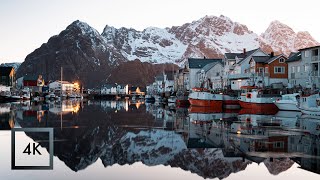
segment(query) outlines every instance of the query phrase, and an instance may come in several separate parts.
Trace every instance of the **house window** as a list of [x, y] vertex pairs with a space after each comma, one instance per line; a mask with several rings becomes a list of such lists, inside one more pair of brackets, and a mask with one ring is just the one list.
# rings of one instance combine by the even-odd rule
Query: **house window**
[[263, 73], [264, 69], [263, 67], [259, 67], [259, 71], [257, 72], [262, 73]]
[[309, 55], [309, 51], [307, 49], [304, 53], [305, 57], [308, 57]]
[[280, 58], [279, 61], [279, 63], [284, 63], [285, 62], [284, 58]]
[[220, 73], [218, 72], [217, 71], [216, 76], [220, 76]]
[[299, 74], [300, 70], [300, 66], [297, 66], [297, 71]]
[[269, 73], [268, 67], [265, 67], [265, 73]]
[[295, 66], [293, 66], [292, 69], [292, 73], [295, 73]]
[[274, 148], [284, 148], [284, 142], [274, 142], [273, 145]]
[[314, 49], [316, 50], [312, 50], [312, 56], [318, 56], [318, 49]]
[[276, 66], [275, 68], [274, 66], [274, 73], [277, 74], [284, 74], [285, 72], [285, 67]]
[[304, 71], [307, 72], [308, 70], [308, 66], [306, 65], [304, 65]]

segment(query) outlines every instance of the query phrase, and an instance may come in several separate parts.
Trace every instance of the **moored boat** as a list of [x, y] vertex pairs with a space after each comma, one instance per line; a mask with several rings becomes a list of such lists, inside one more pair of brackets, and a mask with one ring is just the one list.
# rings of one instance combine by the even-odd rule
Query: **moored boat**
[[300, 96], [300, 94], [299, 93], [295, 93], [293, 94], [288, 94], [282, 95], [282, 98], [280, 99], [275, 100], [274, 103], [278, 108], [279, 110], [292, 111], [300, 111], [300, 109], [298, 107], [298, 103]]
[[274, 103], [274, 101], [279, 100], [281, 99], [281, 95], [275, 94], [271, 94], [264, 92], [264, 90], [255, 86], [242, 86], [241, 89], [242, 90], [241, 95], [239, 98], [239, 103], [241, 107], [242, 108], [258, 110], [262, 109], [265, 111], [274, 110], [278, 110], [278, 108]]
[[305, 114], [313, 116], [320, 116], [320, 97], [318, 93], [316, 94], [306, 95], [302, 95], [300, 100], [300, 104], [299, 108], [303, 114]]
[[239, 106], [238, 101], [236, 96], [232, 96], [224, 93], [223, 92], [219, 93], [214, 93], [205, 88], [193, 88], [192, 91], [193, 92], [189, 94], [189, 101], [192, 106], [203, 106], [217, 108], [236, 108], [236, 106]]

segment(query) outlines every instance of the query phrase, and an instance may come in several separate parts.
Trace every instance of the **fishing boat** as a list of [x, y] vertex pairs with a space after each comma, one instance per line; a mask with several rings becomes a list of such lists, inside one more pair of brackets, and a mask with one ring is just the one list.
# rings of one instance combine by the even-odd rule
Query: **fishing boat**
[[239, 108], [239, 105], [237, 97], [235, 96], [230, 95], [226, 93], [220, 92], [221, 93], [212, 92], [209, 90], [205, 88], [193, 88], [192, 91], [193, 92], [189, 94], [189, 101], [192, 106], [203, 106], [217, 108], [229, 108], [233, 109], [235, 108]]
[[282, 95], [282, 98], [280, 99], [275, 100], [274, 103], [278, 108], [279, 110], [290, 111], [300, 111], [300, 109], [298, 107], [298, 103], [300, 96], [300, 94], [299, 93], [295, 93], [293, 94], [288, 94]]
[[262, 89], [255, 86], [242, 86], [241, 89], [241, 95], [239, 98], [239, 103], [242, 109], [243, 108], [256, 110], [260, 110], [262, 109], [265, 111], [274, 110], [278, 110], [278, 108], [274, 103], [274, 101], [277, 101], [281, 99], [281, 95], [275, 94], [271, 94]]
[[302, 95], [301, 98], [299, 108], [303, 114], [314, 116], [320, 116], [320, 97], [318, 93], [314, 94], [308, 95]]

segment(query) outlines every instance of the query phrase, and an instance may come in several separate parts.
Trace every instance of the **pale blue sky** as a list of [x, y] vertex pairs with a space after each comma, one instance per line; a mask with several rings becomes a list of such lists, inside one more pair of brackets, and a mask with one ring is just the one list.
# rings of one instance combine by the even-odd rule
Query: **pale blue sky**
[[270, 0], [259, 1], [255, 0], [191, 0], [122, 0], [49, 0], [0, 0], [0, 62], [23, 61], [27, 55], [47, 41], [52, 36], [57, 34], [66, 28], [69, 24], [78, 19], [87, 23], [96, 29], [101, 32], [106, 24], [117, 27], [131, 27], [140, 30], [150, 26], [163, 27], [167, 27], [178, 25], [198, 19], [206, 15], [213, 15], [218, 16], [222, 14], [230, 18], [234, 21], [247, 25], [249, 29], [260, 35], [268, 26], [271, 21], [278, 20], [290, 26], [296, 31], [306, 30], [318, 41], [320, 41], [319, 25], [318, 21], [319, 15], [318, 15], [320, 4], [317, 0], [292, 1]]

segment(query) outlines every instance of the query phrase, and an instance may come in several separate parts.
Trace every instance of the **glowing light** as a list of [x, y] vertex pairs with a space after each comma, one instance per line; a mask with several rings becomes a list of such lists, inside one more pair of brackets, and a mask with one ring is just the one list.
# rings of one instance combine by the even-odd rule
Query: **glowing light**
[[241, 134], [241, 131], [239, 130], [238, 129], [237, 134]]

